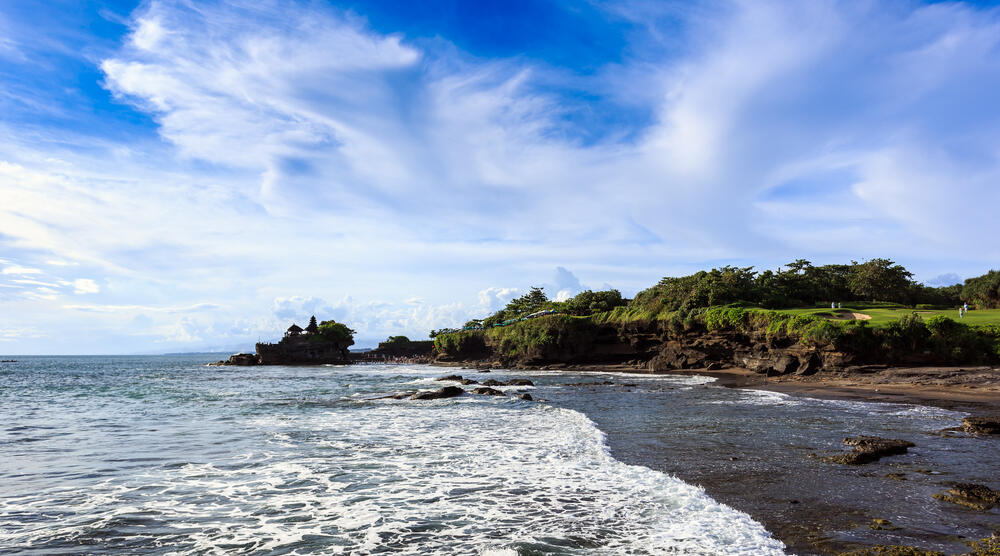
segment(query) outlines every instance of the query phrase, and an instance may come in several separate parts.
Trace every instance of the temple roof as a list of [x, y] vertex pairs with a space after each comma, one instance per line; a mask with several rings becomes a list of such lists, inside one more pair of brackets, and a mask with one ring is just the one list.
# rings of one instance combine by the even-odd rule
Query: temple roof
[[301, 332], [304, 330], [296, 324], [293, 323], [287, 330], [287, 332]]

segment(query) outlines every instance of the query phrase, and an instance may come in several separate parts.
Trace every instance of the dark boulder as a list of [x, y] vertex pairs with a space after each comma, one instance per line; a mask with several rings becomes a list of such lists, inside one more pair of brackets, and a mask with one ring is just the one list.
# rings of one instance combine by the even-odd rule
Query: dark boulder
[[505, 382], [505, 385], [510, 386], [534, 386], [534, 384], [531, 380], [525, 379], [513, 379]]
[[616, 384], [612, 381], [608, 381], [598, 382], [594, 381], [592, 382], [566, 383], [560, 384], [563, 386], [606, 386]]
[[911, 442], [903, 440], [891, 439], [863, 435], [853, 438], [845, 438], [842, 443], [854, 447], [854, 451], [824, 458], [827, 461], [850, 465], [861, 465], [876, 461], [885, 456], [898, 455], [906, 453], [908, 448], [916, 446]]
[[993, 490], [986, 486], [972, 483], [958, 483], [946, 492], [932, 495], [935, 499], [949, 502], [967, 507], [979, 511], [985, 511], [990, 509], [1000, 502], [1000, 491]]
[[437, 381], [459, 381], [459, 382], [463, 380], [463, 377], [460, 375], [449, 375], [447, 376], [446, 376], [435, 379]]
[[455, 397], [463, 394], [464, 390], [456, 386], [447, 386], [440, 389], [433, 391], [420, 392], [410, 395], [408, 399], [415, 400], [430, 400]]
[[501, 391], [493, 388], [487, 387], [479, 387], [472, 390], [473, 394], [496, 396], [501, 396], [506, 395]]
[[522, 400], [531, 401], [533, 401], [533, 397], [528, 393], [523, 393], [518, 397]]
[[231, 356], [225, 364], [227, 365], [242, 366], [254, 366], [261, 363], [257, 354], [239, 353]]
[[479, 382], [475, 380], [471, 379], [463, 379], [460, 381], [462, 385], [466, 385], [479, 384]]
[[1000, 434], [1000, 416], [981, 416], [977, 417], [967, 417], [962, 420], [962, 428], [965, 432], [975, 434], [984, 434], [989, 435]]

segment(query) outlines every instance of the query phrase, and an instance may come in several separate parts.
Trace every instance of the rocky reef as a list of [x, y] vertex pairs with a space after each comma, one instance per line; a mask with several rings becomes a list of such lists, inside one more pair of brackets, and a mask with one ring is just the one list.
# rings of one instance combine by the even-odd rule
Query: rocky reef
[[993, 435], [1000, 434], [1000, 415], [995, 415], [991, 416], [973, 416], [967, 417], [962, 420], [962, 429], [966, 432], [973, 434]]
[[861, 435], [853, 438], [845, 438], [842, 443], [854, 447], [853, 451], [825, 458], [825, 461], [850, 465], [862, 465], [876, 461], [886, 456], [906, 454], [908, 448], [916, 446], [911, 442], [902, 440]]

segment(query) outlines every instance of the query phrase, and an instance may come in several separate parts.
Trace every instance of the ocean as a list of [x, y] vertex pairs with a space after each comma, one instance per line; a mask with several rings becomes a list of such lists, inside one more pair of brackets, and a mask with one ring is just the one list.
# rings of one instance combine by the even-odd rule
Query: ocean
[[[723, 458], [738, 466], [748, 458], [738, 438], [815, 450], [837, 450], [845, 432], [922, 436], [960, 421], [962, 413], [928, 408], [801, 399], [770, 393], [714, 387], [708, 377], [524, 371], [477, 372], [418, 365], [366, 365], [298, 367], [207, 367], [210, 356], [20, 357], [18, 363], [0, 365], [0, 554], [761, 554], [785, 554], [785, 547], [759, 521], [714, 499], [701, 487], [677, 477], [706, 478]], [[535, 386], [500, 387], [509, 394], [528, 392], [537, 400], [473, 395], [430, 401], [375, 399], [398, 391], [437, 388], [445, 384], [434, 379], [455, 372], [477, 379], [530, 378]], [[777, 470], [784, 458], [808, 460], [798, 452], [770, 457]], [[968, 449], [973, 458], [977, 447], [943, 443], [941, 450]], [[914, 466], [934, 453], [900, 458]], [[832, 469], [831, 464], [806, 462], [803, 469]], [[805, 421], [802, 427], [787, 427], [788, 420]]]

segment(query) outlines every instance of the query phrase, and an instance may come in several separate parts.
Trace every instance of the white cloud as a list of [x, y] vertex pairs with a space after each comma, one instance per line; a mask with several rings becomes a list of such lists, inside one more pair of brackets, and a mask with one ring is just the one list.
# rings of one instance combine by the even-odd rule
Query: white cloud
[[99, 313], [127, 313], [146, 312], [176, 314], [182, 314], [206, 311], [211, 311], [220, 308], [219, 305], [211, 303], [200, 303], [186, 306], [157, 306], [135, 305], [109, 305], [87, 304], [69, 304], [61, 306], [65, 309], [76, 311]]
[[74, 293], [79, 294], [91, 294], [98, 293], [101, 289], [93, 279], [77, 279], [72, 282], [74, 289]]
[[131, 36], [132, 43], [140, 50], [151, 50], [156, 47], [166, 34], [166, 31], [157, 19], [153, 17], [148, 17], [139, 21]]
[[[554, 259], [590, 278], [633, 291], [652, 285], [661, 275], [735, 259], [773, 265], [801, 255], [824, 263], [887, 255], [930, 277], [946, 269], [974, 276], [1000, 255], [1000, 244], [977, 245], [970, 237], [997, 237], [1000, 225], [989, 210], [1000, 205], [1000, 111], [991, 92], [1000, 86], [998, 13], [958, 4], [900, 7], [830, 1], [796, 4], [745, 1], [715, 5], [698, 14], [640, 3], [616, 4], [617, 15], [642, 22], [629, 37], [628, 58], [591, 76], [571, 76], [540, 63], [472, 58], [445, 43], [377, 33], [356, 18], [310, 4], [227, 2], [214, 4], [150, 1], [135, 14], [129, 39], [101, 63], [108, 90], [154, 120], [162, 140], [117, 141], [60, 129], [31, 133], [0, 123], [0, 239], [5, 258], [0, 274], [39, 282], [5, 284], [4, 308], [25, 317], [51, 310], [103, 319], [108, 330], [141, 312], [154, 321], [145, 326], [173, 342], [208, 342], [214, 337], [242, 340], [281, 331], [290, 319], [337, 318], [373, 338], [402, 330], [417, 333], [490, 313], [549, 276]], [[647, 123], [582, 142], [576, 105], [591, 90], [652, 115]], [[547, 293], [563, 299], [586, 287], [569, 270], [557, 274]], [[685, 46], [664, 56], [664, 38], [678, 29]], [[90, 305], [60, 302], [69, 292], [93, 295]], [[617, 110], [613, 102], [583, 106], [596, 112]]]
[[40, 274], [42, 271], [36, 268], [31, 268], [18, 265], [11, 265], [4, 267], [1, 271], [0, 269], [0, 274], [7, 275], [25, 275]]
[[46, 335], [36, 328], [30, 327], [4, 327], [0, 329], [0, 342], [12, 342], [28, 338], [44, 338]]

